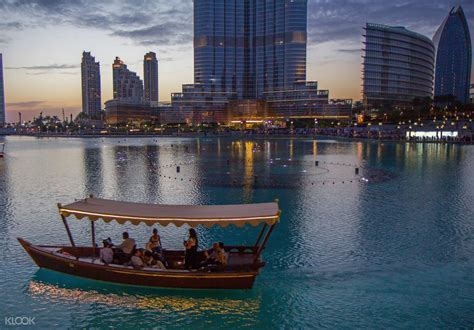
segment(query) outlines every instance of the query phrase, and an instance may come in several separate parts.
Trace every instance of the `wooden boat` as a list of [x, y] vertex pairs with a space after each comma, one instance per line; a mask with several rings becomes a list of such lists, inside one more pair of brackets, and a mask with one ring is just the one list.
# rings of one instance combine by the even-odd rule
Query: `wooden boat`
[[[200, 206], [186, 205], [160, 205], [123, 202], [90, 197], [64, 206], [58, 204], [59, 211], [67, 232], [71, 246], [36, 245], [18, 237], [20, 243], [39, 267], [91, 279], [124, 284], [157, 287], [209, 289], [251, 289], [260, 270], [265, 264], [261, 258], [262, 252], [280, 216], [278, 202], [257, 204]], [[242, 227], [248, 224], [262, 227], [256, 242], [253, 246], [226, 246], [225, 250], [228, 258], [228, 265], [222, 271], [196, 270], [186, 270], [183, 265], [184, 251], [172, 250], [164, 250], [164, 256], [169, 266], [166, 270], [148, 267], [138, 270], [126, 265], [104, 264], [99, 259], [99, 250], [95, 242], [95, 224], [100, 218], [107, 223], [114, 220], [121, 224], [129, 222], [135, 225], [145, 223], [150, 226], [157, 224], [164, 226], [173, 224], [179, 227], [185, 224], [194, 227], [199, 225], [209, 228], [215, 225], [226, 227], [231, 224]], [[74, 216], [78, 219], [86, 219], [90, 221], [91, 227], [92, 245], [88, 247], [75, 245], [67, 220], [68, 216]]]

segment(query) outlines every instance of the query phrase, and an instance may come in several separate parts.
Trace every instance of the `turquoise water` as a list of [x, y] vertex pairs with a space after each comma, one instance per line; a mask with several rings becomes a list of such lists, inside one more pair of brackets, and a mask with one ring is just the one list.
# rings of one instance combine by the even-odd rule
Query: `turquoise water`
[[[36, 327], [105, 327], [150, 328], [154, 327], [233, 328], [244, 326], [255, 328], [287, 328], [318, 327], [341, 328], [393, 328], [474, 327], [474, 148], [470, 146], [420, 145], [323, 140], [255, 139], [144, 139], [45, 139], [5, 137], [7, 157], [0, 161], [0, 292], [0, 328], [4, 327], [4, 316], [34, 316]], [[19, 236], [36, 243], [67, 243], [67, 236], [57, 213], [56, 202], [66, 203], [89, 194], [106, 198], [162, 203], [193, 204], [216, 204], [272, 201], [278, 197], [283, 214], [263, 255], [267, 264], [251, 291], [212, 291], [148, 289], [107, 284], [67, 276], [37, 268], [15, 240]], [[201, 246], [209, 246], [213, 241], [253, 244], [259, 229], [247, 227], [242, 229], [198, 228]], [[140, 242], [144, 242], [151, 232], [149, 227], [98, 223], [96, 237], [118, 239], [125, 228]], [[165, 248], [180, 248], [187, 229], [171, 226], [159, 228]], [[76, 241], [90, 245], [89, 223], [70, 219]], [[355, 175], [355, 167], [360, 167], [360, 175]]]

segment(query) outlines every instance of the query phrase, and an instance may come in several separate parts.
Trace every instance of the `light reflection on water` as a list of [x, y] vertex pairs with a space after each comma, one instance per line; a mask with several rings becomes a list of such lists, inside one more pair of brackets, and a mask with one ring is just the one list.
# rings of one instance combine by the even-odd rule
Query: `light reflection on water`
[[[34, 298], [42, 301], [45, 299], [52, 303], [83, 304], [99, 304], [116, 308], [141, 309], [148, 312], [169, 313], [178, 313], [191, 312], [197, 314], [204, 312], [226, 315], [230, 314], [241, 315], [258, 313], [260, 306], [260, 299], [251, 295], [241, 295], [241, 299], [225, 297], [233, 294], [214, 294], [218, 297], [203, 296], [201, 292], [195, 292], [193, 297], [193, 290], [175, 290], [167, 289], [131, 288], [126, 286], [97, 283], [90, 281], [82, 281], [78, 279], [69, 279], [59, 278], [60, 274], [56, 274], [46, 270], [40, 270], [28, 284], [26, 292]], [[109, 291], [114, 288], [116, 293]], [[233, 296], [239, 296], [238, 292]]]
[[[474, 285], [472, 278], [474, 267], [474, 165], [473, 147], [465, 146], [351, 142], [275, 139], [54, 139], [42, 139], [7, 137], [7, 157], [0, 161], [0, 264], [2, 301], [0, 305], [0, 316], [27, 310], [37, 316], [43, 327], [96, 327], [115, 326], [158, 327], [187, 325], [273, 327], [370, 327], [376, 324], [381, 327], [405, 326], [442, 327], [470, 326], [474, 325]], [[40, 243], [67, 243], [67, 237], [57, 213], [56, 202], [66, 203], [90, 194], [100, 197], [154, 203], [183, 204], [222, 204], [271, 201], [278, 197], [283, 214], [264, 254], [267, 264], [251, 291], [226, 292], [182, 290], [149, 290], [82, 280], [38, 269], [14, 239], [19, 236]], [[198, 228], [201, 246], [208, 246], [214, 241], [223, 241], [228, 244], [254, 244], [259, 228], [217, 228]], [[150, 236], [150, 227], [99, 223], [96, 227], [98, 239], [108, 237], [118, 242], [123, 230], [129, 230], [140, 245]], [[180, 248], [187, 229], [169, 226], [159, 229], [165, 248]], [[90, 228], [86, 222], [71, 219], [70, 224], [77, 243], [90, 244]], [[382, 178], [375, 183], [362, 183], [355, 179], [354, 168], [361, 166], [361, 176]]]

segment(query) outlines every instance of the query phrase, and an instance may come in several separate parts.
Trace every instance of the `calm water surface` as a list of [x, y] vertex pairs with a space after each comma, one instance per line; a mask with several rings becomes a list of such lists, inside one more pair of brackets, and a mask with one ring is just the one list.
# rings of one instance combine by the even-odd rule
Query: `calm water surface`
[[[38, 327], [103, 327], [150, 328], [155, 327], [232, 328], [244, 326], [255, 328], [322, 327], [417, 328], [474, 327], [474, 147], [465, 146], [422, 145], [277, 139], [175, 139], [171, 138], [101, 139], [45, 139], [5, 137], [7, 157], [0, 161], [0, 329], [5, 316], [32, 316]], [[271, 201], [278, 198], [283, 215], [264, 253], [267, 264], [252, 290], [232, 292], [135, 288], [84, 280], [38, 269], [15, 240], [20, 236], [37, 243], [67, 243], [67, 236], [57, 213], [56, 202], [66, 203], [90, 195], [107, 198], [156, 203], [195, 204], [221, 204]], [[253, 244], [259, 230], [255, 228], [198, 228], [201, 246], [208, 246], [214, 241], [223, 241], [228, 244]], [[129, 230], [138, 242], [144, 243], [150, 233], [150, 227], [98, 223], [97, 238], [110, 237], [117, 243], [124, 228]], [[159, 228], [165, 248], [180, 248], [187, 229], [171, 226]], [[72, 232], [79, 243], [90, 244], [89, 223], [71, 219]], [[359, 177], [355, 175], [355, 167], [361, 168]]]

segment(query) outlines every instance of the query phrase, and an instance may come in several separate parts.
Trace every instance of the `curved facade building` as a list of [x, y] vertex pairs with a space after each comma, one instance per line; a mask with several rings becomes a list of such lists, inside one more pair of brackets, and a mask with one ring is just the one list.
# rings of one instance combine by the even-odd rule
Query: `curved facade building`
[[455, 100], [464, 103], [469, 102], [469, 91], [471, 74], [472, 56], [471, 39], [467, 21], [462, 9], [459, 5], [458, 7], [453, 7], [437, 31], [433, 39], [436, 49], [435, 89], [435, 96], [453, 96]]
[[402, 27], [393, 27], [379, 24], [367, 23], [365, 29], [365, 35], [363, 65], [363, 96], [366, 106], [374, 107], [393, 106], [408, 106], [416, 98], [433, 97], [434, 62], [435, 49], [431, 40], [423, 35], [410, 31]]

